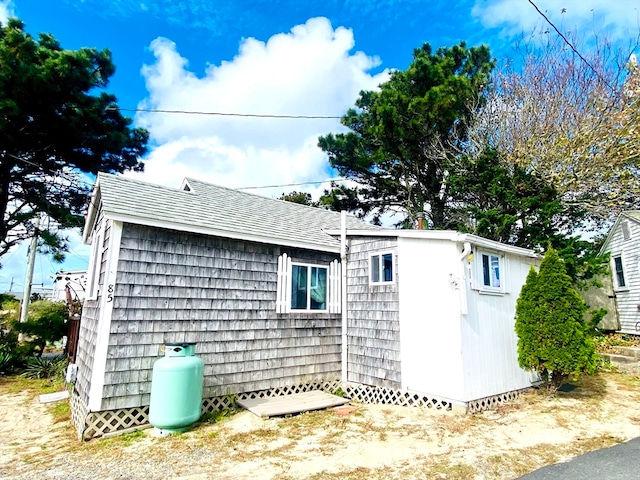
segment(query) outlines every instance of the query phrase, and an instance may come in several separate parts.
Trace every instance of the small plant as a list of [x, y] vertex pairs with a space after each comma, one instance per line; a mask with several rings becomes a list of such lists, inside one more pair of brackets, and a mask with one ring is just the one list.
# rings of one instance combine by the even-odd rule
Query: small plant
[[339, 387], [334, 391], [331, 393], [334, 395], [343, 398], [349, 398], [347, 392], [345, 391], [340, 387]]
[[27, 365], [23, 374], [26, 378], [37, 379], [49, 378], [59, 376], [63, 376], [67, 365], [67, 359], [63, 354], [52, 358], [30, 357], [27, 361]]

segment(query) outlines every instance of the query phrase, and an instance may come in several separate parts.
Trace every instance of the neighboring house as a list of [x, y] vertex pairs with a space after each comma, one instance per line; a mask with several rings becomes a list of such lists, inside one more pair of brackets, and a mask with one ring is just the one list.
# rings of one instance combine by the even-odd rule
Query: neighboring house
[[58, 271], [54, 279], [54, 284], [53, 301], [68, 301], [67, 292], [68, 289], [72, 301], [84, 302], [87, 279], [87, 270], [76, 270], [74, 271]]
[[99, 174], [86, 220], [84, 238], [92, 247], [77, 355], [78, 374], [72, 397], [72, 418], [81, 436], [85, 438], [147, 422], [152, 367], [166, 343], [197, 342], [196, 353], [205, 363], [204, 408], [224, 407], [229, 395], [270, 395], [340, 385], [362, 400], [390, 401], [403, 398], [405, 403], [478, 408], [531, 385], [530, 375], [518, 367], [514, 322], [515, 302], [531, 265], [537, 265], [538, 258], [533, 252], [454, 232], [385, 230], [331, 211], [270, 199], [186, 178], [179, 190], [106, 174]]
[[617, 321], [618, 331], [629, 334], [640, 335], [640, 211], [627, 211], [620, 214], [609, 232], [601, 249], [601, 253], [609, 253], [613, 284], [613, 295], [609, 295], [613, 299], [608, 309], [617, 311]]

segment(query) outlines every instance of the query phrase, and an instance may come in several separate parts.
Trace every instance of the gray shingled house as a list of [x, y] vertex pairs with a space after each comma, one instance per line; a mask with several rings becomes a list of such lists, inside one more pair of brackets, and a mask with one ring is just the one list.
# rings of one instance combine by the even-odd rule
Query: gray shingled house
[[82, 439], [147, 422], [152, 367], [165, 343], [196, 342], [196, 353], [205, 362], [204, 409], [216, 409], [229, 402], [229, 395], [261, 396], [340, 386], [358, 400], [414, 405], [483, 407], [531, 385], [531, 376], [518, 367], [514, 320], [515, 302], [530, 266], [539, 262], [534, 252], [468, 235], [447, 231], [402, 231], [377, 228], [343, 214], [271, 199], [188, 179], [177, 190], [108, 174], [99, 174], [86, 219], [84, 239], [92, 248], [76, 361], [78, 368], [72, 399], [72, 419]]
[[[165, 343], [197, 342], [196, 352], [205, 362], [204, 398], [220, 399], [229, 394], [313, 384], [341, 378], [341, 309], [340, 240], [324, 232], [341, 228], [341, 214], [263, 197], [187, 179], [179, 190], [100, 173], [91, 197], [83, 238], [92, 248], [77, 354], [78, 373], [72, 398], [74, 424], [83, 437], [92, 437], [112, 430], [147, 422], [152, 366]], [[372, 228], [353, 217], [345, 217], [349, 229]]]

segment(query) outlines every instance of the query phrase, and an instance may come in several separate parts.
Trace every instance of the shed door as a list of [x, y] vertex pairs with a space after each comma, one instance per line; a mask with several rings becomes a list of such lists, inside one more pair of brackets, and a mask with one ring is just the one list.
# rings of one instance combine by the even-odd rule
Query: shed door
[[585, 291], [580, 292], [588, 306], [591, 308], [603, 308], [607, 309], [607, 314], [599, 324], [599, 328], [605, 330], [617, 331], [621, 328], [615, 295], [613, 290], [612, 277], [608, 274], [597, 279], [602, 283], [602, 288], [595, 287], [591, 287]]

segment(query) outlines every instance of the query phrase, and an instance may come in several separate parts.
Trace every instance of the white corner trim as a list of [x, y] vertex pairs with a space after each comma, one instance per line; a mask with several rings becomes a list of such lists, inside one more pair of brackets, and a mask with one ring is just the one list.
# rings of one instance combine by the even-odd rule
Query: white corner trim
[[116, 284], [117, 267], [119, 257], [123, 223], [119, 221], [112, 221], [110, 235], [104, 283], [98, 286], [100, 290], [100, 309], [96, 339], [90, 388], [88, 406], [90, 412], [101, 410], [107, 356]]

